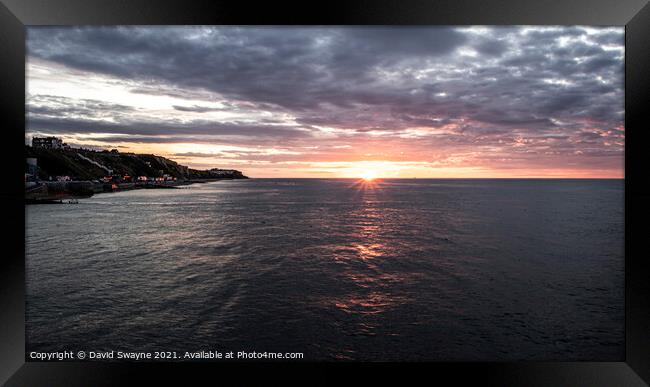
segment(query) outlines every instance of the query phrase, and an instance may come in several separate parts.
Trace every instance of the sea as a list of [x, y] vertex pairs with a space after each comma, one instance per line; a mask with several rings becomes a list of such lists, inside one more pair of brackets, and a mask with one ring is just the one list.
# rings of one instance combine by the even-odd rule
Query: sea
[[196, 184], [176, 189], [148, 189], [99, 194], [76, 203], [26, 205], [26, 352], [89, 351], [173, 352], [180, 357], [186, 352], [300, 353], [305, 361], [624, 361], [624, 180], [576, 179], [382, 179], [371, 181], [351, 179], [248, 179]]

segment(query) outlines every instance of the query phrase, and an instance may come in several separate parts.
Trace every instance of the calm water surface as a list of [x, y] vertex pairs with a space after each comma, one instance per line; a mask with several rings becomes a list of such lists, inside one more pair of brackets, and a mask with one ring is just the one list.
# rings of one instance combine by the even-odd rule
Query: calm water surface
[[27, 351], [98, 350], [155, 351], [241, 351], [303, 352], [305, 359], [402, 360], [582, 360], [621, 361], [624, 357], [624, 180], [384, 180], [364, 185], [354, 180], [251, 179], [195, 185], [175, 190], [141, 190], [98, 195], [75, 204], [26, 206]]

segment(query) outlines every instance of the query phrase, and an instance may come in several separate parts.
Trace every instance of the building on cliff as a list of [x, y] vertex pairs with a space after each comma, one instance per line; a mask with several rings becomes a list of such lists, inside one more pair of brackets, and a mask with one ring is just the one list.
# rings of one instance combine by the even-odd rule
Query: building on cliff
[[60, 149], [64, 148], [63, 142], [60, 138], [54, 137], [33, 137], [32, 142], [32, 147], [36, 148], [55, 149]]

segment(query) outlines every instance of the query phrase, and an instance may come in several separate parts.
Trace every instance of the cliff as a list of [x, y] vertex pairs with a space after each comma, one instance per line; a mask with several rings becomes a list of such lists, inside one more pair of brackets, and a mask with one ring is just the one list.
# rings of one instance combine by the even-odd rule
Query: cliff
[[[25, 146], [26, 158], [37, 158], [38, 178], [45, 180], [59, 176], [68, 176], [73, 180], [96, 180], [108, 175], [160, 177], [168, 175], [181, 180], [219, 178], [230, 178], [235, 179], [248, 178], [239, 171], [233, 170], [212, 170], [202, 171], [189, 168], [169, 159], [157, 155], [147, 154], [122, 153], [115, 151], [97, 151], [85, 149], [70, 148], [64, 149], [48, 149]], [[26, 164], [26, 173], [29, 168]]]

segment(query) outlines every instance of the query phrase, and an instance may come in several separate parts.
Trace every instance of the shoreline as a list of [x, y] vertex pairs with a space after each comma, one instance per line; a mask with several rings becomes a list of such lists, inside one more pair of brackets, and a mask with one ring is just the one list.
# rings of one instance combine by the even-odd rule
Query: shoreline
[[189, 179], [180, 181], [156, 183], [102, 183], [91, 181], [71, 181], [61, 182], [43, 181], [35, 182], [33, 186], [29, 187], [26, 186], [25, 201], [25, 205], [34, 204], [55, 204], [78, 203], [78, 199], [88, 198], [97, 194], [112, 193], [143, 189], [178, 189], [182, 186], [188, 186], [194, 184], [202, 184], [225, 180], [241, 180], [233, 178], [207, 178], [205, 179]]

